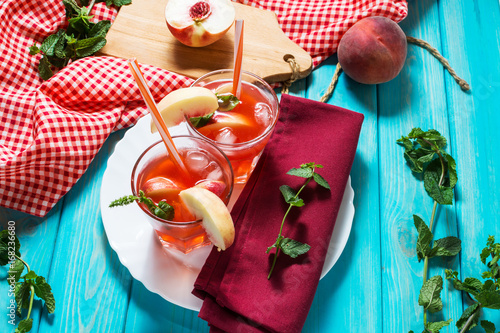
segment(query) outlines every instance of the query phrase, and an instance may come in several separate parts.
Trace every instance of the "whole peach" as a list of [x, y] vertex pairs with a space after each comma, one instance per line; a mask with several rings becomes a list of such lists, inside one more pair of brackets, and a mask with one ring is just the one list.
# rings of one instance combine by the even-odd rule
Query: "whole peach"
[[354, 24], [342, 37], [337, 50], [338, 60], [345, 73], [355, 81], [366, 84], [377, 84], [389, 81], [396, 77], [399, 73], [404, 65], [407, 53], [407, 46], [406, 35], [396, 22], [384, 17], [367, 17]]

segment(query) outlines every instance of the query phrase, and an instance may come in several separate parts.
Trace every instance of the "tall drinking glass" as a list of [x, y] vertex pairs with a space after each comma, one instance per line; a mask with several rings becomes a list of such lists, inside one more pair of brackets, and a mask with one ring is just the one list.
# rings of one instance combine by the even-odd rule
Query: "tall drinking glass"
[[195, 218], [179, 198], [180, 191], [193, 186], [202, 186], [217, 194], [227, 206], [233, 190], [233, 172], [229, 161], [224, 153], [218, 148], [207, 140], [190, 136], [174, 136], [173, 141], [189, 173], [181, 172], [170, 158], [165, 146], [161, 140], [148, 147], [138, 159], [133, 169], [131, 179], [132, 192], [136, 196], [142, 191], [157, 204], [163, 199], [174, 208], [175, 214], [170, 220], [165, 220], [156, 216], [145, 204], [139, 203], [140, 208], [144, 211], [144, 217], [153, 227], [164, 247], [171, 248], [187, 253], [197, 248], [210, 244], [208, 237], [202, 226], [202, 221]]
[[[243, 70], [241, 78], [242, 82], [240, 102], [232, 111], [216, 111], [208, 123], [200, 127], [196, 127], [187, 119], [188, 129], [191, 134], [195, 136], [206, 138], [222, 150], [227, 156], [232, 165], [235, 177], [235, 183], [240, 184], [246, 183], [270, 137], [277, 122], [279, 111], [279, 103], [276, 95], [272, 88], [262, 79], [256, 75]], [[208, 73], [195, 81], [192, 85], [204, 87], [222, 95], [232, 91], [233, 70], [225, 69]]]

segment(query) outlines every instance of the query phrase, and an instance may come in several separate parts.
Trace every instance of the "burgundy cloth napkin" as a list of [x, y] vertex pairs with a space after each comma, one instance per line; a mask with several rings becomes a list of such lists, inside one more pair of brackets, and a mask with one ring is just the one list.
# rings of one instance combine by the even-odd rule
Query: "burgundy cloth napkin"
[[[312, 303], [319, 280], [333, 229], [353, 161], [364, 115], [330, 105], [284, 94], [281, 100], [280, 116], [275, 132], [254, 172], [232, 210], [232, 216], [235, 223], [236, 235], [234, 245], [224, 252], [213, 250], [209, 256], [196, 281], [193, 293], [204, 300], [199, 316], [208, 322], [213, 332], [299, 332], [303, 326]], [[285, 174], [288, 170], [310, 161], [325, 166], [317, 170], [330, 184], [331, 192], [312, 182], [300, 194], [305, 203], [303, 207], [293, 207], [285, 223], [283, 235], [311, 245], [310, 252], [293, 259], [281, 253], [270, 280], [266, 279], [274, 256], [265, 253], [268, 246], [274, 244], [279, 231], [281, 221], [288, 206], [280, 193], [279, 186], [287, 184], [298, 190], [305, 179]]]

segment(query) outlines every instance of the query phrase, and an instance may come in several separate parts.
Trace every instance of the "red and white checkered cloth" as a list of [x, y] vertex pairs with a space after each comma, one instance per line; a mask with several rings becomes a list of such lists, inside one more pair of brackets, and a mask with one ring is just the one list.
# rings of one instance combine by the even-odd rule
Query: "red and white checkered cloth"
[[[115, 130], [131, 126], [147, 112], [139, 92], [124, 60], [110, 57], [89, 57], [72, 63], [44, 83], [39, 77], [37, 68], [40, 55], [30, 56], [27, 49], [36, 42], [39, 46], [42, 40], [65, 25], [65, 11], [61, 0], [3, 0], [0, 4], [0, 70], [0, 205], [38, 216], [44, 216], [83, 174], [109, 134]], [[407, 15], [407, 2], [402, 0], [244, 0], [238, 0], [243, 3], [276, 12], [282, 28], [289, 37], [311, 54], [315, 66], [335, 52], [340, 38], [347, 29], [360, 19], [369, 16], [386, 16], [398, 22]], [[171, 91], [190, 84], [191, 79], [149, 65], [141, 65], [142, 70], [151, 87], [154, 97], [158, 100]], [[108, 9], [103, 2], [95, 5], [92, 12], [95, 20], [114, 20], [117, 13], [115, 8]]]

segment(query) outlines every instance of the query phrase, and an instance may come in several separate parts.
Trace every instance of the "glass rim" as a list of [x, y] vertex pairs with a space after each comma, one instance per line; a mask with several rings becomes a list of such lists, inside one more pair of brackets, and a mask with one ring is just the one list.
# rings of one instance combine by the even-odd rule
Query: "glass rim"
[[[245, 74], [253, 77], [263, 84], [264, 86], [268, 88], [272, 95], [273, 99], [276, 104], [276, 116], [272, 124], [268, 126], [264, 132], [260, 135], [248, 141], [235, 143], [223, 143], [209, 138], [205, 136], [197, 130], [197, 128], [193, 126], [189, 120], [189, 118], [185, 115], [185, 120], [188, 126], [193, 130], [201, 137], [212, 143], [220, 146], [226, 148], [235, 148], [242, 147], [247, 145], [252, 144], [261, 140], [270, 134], [276, 125], [278, 121], [280, 110], [279, 105], [279, 101], [275, 92], [267, 82], [257, 75], [248, 71], [242, 70], [242, 74]], [[217, 74], [231, 73], [235, 71], [232, 69], [222, 69], [210, 72], [203, 75], [194, 81], [191, 85], [192, 88], [195, 84], [209, 76]]]
[[[172, 139], [179, 138], [185, 138], [204, 141], [214, 147], [223, 157], [227, 163], [229, 167], [230, 173], [230, 186], [229, 191], [227, 195], [227, 202], [225, 202], [226, 207], [229, 202], [233, 192], [234, 186], [234, 172], [231, 164], [226, 154], [218, 147], [207, 139], [203, 137], [196, 137], [189, 135], [177, 135], [172, 137]], [[168, 220], [162, 219], [156, 216], [150, 211], [146, 209], [137, 202], [136, 202], [140, 209], [144, 212], [150, 217], [156, 221], [163, 224], [175, 226], [186, 226], [191, 225], [198, 224], [202, 223], [202, 219], [191, 221], [179, 221], [179, 222]], [[131, 177], [131, 186], [133, 195], [138, 196], [138, 191], [136, 191], [136, 186], [134, 182], [135, 175], [138, 171], [137, 169], [140, 161], [149, 151], [159, 144], [163, 142], [162, 139], [160, 139], [149, 146], [140, 154], [136, 161], [132, 170]]]

